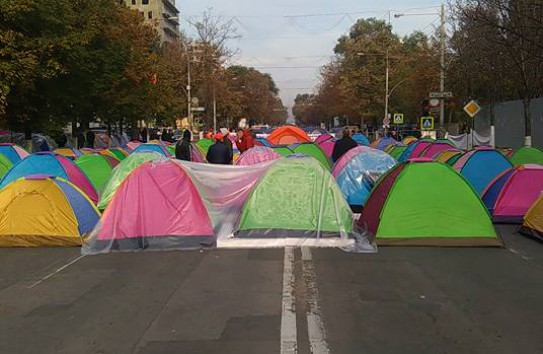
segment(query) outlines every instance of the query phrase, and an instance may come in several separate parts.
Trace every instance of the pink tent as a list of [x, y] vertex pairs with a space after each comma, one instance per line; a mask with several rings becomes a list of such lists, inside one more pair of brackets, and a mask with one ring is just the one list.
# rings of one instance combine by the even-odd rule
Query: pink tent
[[433, 143], [424, 150], [424, 151], [420, 156], [420, 157], [424, 157], [433, 158], [439, 153], [442, 151], [447, 150], [454, 148], [454, 147], [449, 144], [445, 143], [441, 143], [437, 142], [439, 143]]
[[424, 151], [428, 148], [433, 144], [432, 142], [424, 141], [419, 141], [413, 150], [410, 156], [410, 158], [412, 158], [421, 157]]
[[100, 222], [85, 245], [95, 253], [106, 252], [111, 250], [130, 251], [138, 249], [190, 249], [213, 246], [215, 242], [214, 231], [206, 208], [198, 191], [189, 176], [181, 166], [173, 160], [159, 160], [145, 162], [133, 172], [122, 184], [104, 213]]
[[278, 159], [282, 157], [282, 155], [276, 152], [272, 148], [261, 146], [256, 146], [250, 149], [242, 154], [240, 156], [236, 162], [236, 165], [241, 166], [246, 166], [258, 164], [264, 162]]
[[333, 167], [332, 171], [332, 175], [333, 175], [335, 179], [352, 158], [358, 154], [371, 151], [375, 149], [365, 146], [359, 146], [350, 150], [346, 153], [337, 161]]
[[326, 133], [318, 136], [314, 142], [319, 145], [320, 145], [324, 142], [329, 141], [334, 139], [335, 138], [331, 135], [327, 133]]
[[509, 169], [496, 177], [485, 190], [482, 195], [483, 201], [493, 216], [495, 222], [499, 222], [522, 223], [524, 216], [533, 203], [539, 198], [543, 190], [543, 166], [537, 165], [522, 165]]
[[191, 143], [191, 152], [192, 162], [203, 163], [207, 162], [206, 161], [200, 150], [197, 147], [195, 143]]
[[126, 144], [126, 148], [127, 146], [130, 150], [134, 150], [137, 147], [142, 144], [141, 142], [137, 140], [134, 140], [129, 142]]
[[319, 146], [328, 157], [330, 158], [332, 155], [335, 144], [335, 141], [331, 140], [327, 140], [329, 141], [325, 141], [319, 144]]

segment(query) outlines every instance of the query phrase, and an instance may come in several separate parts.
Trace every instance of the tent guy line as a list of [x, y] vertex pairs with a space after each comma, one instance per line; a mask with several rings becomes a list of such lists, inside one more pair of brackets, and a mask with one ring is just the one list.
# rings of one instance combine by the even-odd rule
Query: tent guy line
[[87, 255], [79, 255], [79, 256], [52, 272], [37, 281], [29, 286], [27, 286], [27, 289], [31, 289], [42, 283], [56, 274], [60, 273], [61, 272], [70, 266], [74, 264], [86, 256]]

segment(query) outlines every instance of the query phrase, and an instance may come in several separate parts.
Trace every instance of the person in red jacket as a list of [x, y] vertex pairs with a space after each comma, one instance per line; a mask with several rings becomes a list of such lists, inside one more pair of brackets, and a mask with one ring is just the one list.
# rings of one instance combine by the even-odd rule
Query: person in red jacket
[[236, 140], [235, 142], [237, 147], [241, 154], [251, 148], [254, 147], [254, 139], [249, 129], [238, 129], [237, 134]]

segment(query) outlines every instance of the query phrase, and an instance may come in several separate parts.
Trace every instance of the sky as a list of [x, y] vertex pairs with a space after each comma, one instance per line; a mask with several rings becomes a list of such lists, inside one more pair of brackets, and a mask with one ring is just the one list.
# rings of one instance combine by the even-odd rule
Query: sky
[[[280, 96], [290, 111], [297, 93], [313, 93], [318, 83], [319, 67], [330, 61], [335, 44], [340, 36], [347, 33], [357, 19], [373, 17], [386, 20], [390, 10], [393, 31], [402, 36], [410, 33], [417, 29], [431, 35], [439, 24], [439, 17], [437, 13], [442, 2], [437, 0], [383, 0], [379, 1], [359, 0], [187, 0], [176, 0], [176, 6], [180, 11], [181, 29], [190, 35], [191, 31], [189, 20], [197, 19], [207, 8], [212, 8], [214, 15], [233, 20], [241, 38], [230, 41], [229, 47], [240, 50], [231, 63], [254, 67], [263, 72], [270, 73], [280, 89]], [[418, 14], [394, 19], [393, 13]]]

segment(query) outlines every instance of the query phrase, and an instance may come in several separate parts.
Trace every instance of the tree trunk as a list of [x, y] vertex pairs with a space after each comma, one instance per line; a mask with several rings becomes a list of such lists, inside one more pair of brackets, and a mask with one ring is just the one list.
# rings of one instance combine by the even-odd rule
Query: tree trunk
[[531, 104], [531, 98], [527, 96], [526, 95], [523, 99], [524, 112], [525, 124], [525, 145], [527, 146], [531, 146], [532, 125], [531, 112], [530, 106]]

